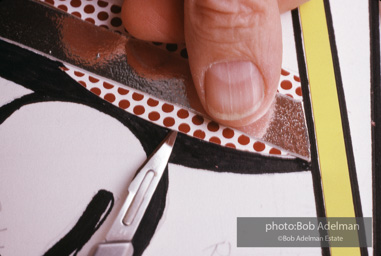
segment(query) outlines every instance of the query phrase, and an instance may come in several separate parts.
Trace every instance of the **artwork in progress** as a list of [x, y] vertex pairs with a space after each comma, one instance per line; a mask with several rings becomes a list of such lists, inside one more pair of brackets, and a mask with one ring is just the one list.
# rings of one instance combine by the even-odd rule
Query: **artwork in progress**
[[[0, 28], [0, 90], [4, 92], [0, 98], [0, 139], [3, 145], [0, 150], [0, 167], [5, 178], [0, 180], [0, 255], [11, 255], [72, 255], [92, 255], [98, 243], [103, 241], [123, 202], [127, 188], [138, 168], [160, 143], [171, 129], [179, 132], [169, 163], [136, 234], [132, 241], [135, 255], [197, 255], [296, 255], [330, 255], [330, 248], [236, 248], [236, 218], [241, 216], [260, 217], [306, 217], [327, 216], [315, 143], [311, 104], [306, 98], [309, 90], [302, 46], [299, 16], [299, 11], [295, 10], [284, 17], [291, 40], [297, 47], [291, 51], [295, 66], [282, 68], [278, 102], [301, 102], [292, 107], [306, 125], [303, 131], [307, 140], [292, 148], [273, 140], [274, 136], [264, 136], [258, 139], [248, 134], [248, 130], [238, 130], [223, 126], [202, 115], [191, 101], [189, 109], [181, 103], [155, 98], [147, 92], [131, 87], [123, 87], [123, 81], [115, 81], [106, 75], [92, 72], [63, 61], [53, 60], [7, 40]], [[99, 26], [125, 33], [118, 18], [120, 1], [45, 1], [64, 11]], [[180, 45], [154, 43], [150, 46], [178, 57], [186, 63], [186, 49]], [[361, 188], [354, 182], [353, 197], [360, 201]], [[357, 216], [362, 216], [362, 204], [352, 205]], [[21, 248], [17, 246], [21, 241], [26, 245]], [[277, 133], [275, 125], [270, 127]]]

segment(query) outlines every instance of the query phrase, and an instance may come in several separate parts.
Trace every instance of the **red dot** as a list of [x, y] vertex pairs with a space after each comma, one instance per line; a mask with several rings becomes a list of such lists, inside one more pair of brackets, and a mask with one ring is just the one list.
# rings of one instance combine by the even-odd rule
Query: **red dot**
[[238, 141], [241, 145], [245, 145], [249, 144], [250, 140], [250, 138], [245, 135], [241, 135], [238, 139]]
[[84, 7], [84, 11], [89, 14], [93, 13], [95, 10], [94, 6], [90, 4], [89, 4]]
[[287, 94], [285, 95], [291, 98], [292, 98], [294, 97], [290, 94]]
[[79, 12], [72, 12], [71, 14], [79, 18], [83, 17], [82, 16]]
[[133, 93], [132, 98], [136, 101], [140, 101], [145, 97], [141, 94], [137, 93]]
[[107, 20], [109, 16], [107, 12], [101, 11], [103, 12], [99, 12], [97, 16], [99, 20], [103, 20], [101, 21]]
[[206, 136], [204, 131], [200, 130], [196, 130], [193, 134], [193, 136], [201, 139], [204, 139], [205, 137]]
[[145, 110], [144, 106], [138, 105], [134, 107], [133, 111], [136, 115], [140, 115], [144, 114]]
[[281, 69], [281, 74], [284, 76], [289, 76], [287, 75], [291, 74], [283, 69]]
[[108, 4], [108, 2], [102, 1], [98, 1], [97, 4], [98, 2], [98, 6], [102, 7], [106, 7]]
[[213, 121], [212, 121], [208, 123], [207, 127], [209, 131], [215, 132], [219, 130], [219, 124]]
[[184, 109], [180, 109], [177, 113], [177, 116], [180, 118], [184, 119], [188, 117], [189, 116], [189, 112], [188, 111]]
[[58, 8], [66, 12], [67, 12], [68, 8], [64, 5], [59, 5]]
[[154, 111], [152, 112], [150, 112], [148, 116], [148, 118], [152, 121], [156, 121], [160, 119], [160, 114], [158, 112]]
[[106, 89], [111, 89], [115, 86], [107, 82], [103, 82], [103, 87]]
[[112, 5], [110, 9], [112, 13], [113, 13], [117, 14], [121, 12], [121, 7], [116, 5]]
[[104, 98], [106, 100], [111, 103], [115, 101], [116, 98], [114, 94], [110, 93], [109, 93], [105, 95]]
[[298, 76], [294, 76], [294, 80], [298, 82], [300, 82], [300, 78]]
[[152, 107], [154, 107], [158, 105], [159, 103], [159, 101], [151, 98], [150, 97], [147, 101], [147, 104]]
[[281, 151], [275, 148], [272, 148], [269, 152], [270, 154], [274, 154], [279, 155], [281, 154]]
[[173, 126], [175, 123], [175, 122], [174, 118], [170, 117], [166, 117], [163, 121], [164, 126], [169, 127]]
[[162, 109], [164, 112], [169, 113], [173, 111], [174, 110], [174, 106], [170, 104], [165, 103], [164, 105], [163, 103]]
[[125, 100], [121, 100], [118, 105], [119, 105], [120, 108], [125, 109], [126, 109], [130, 106], [130, 102], [129, 101], [124, 99]]
[[95, 20], [91, 18], [87, 18], [84, 20], [90, 23], [95, 24]]
[[255, 142], [253, 146], [254, 150], [258, 152], [262, 152], [265, 148], [266, 147], [264, 143], [260, 142]]
[[84, 73], [77, 71], [75, 71], [74, 74], [79, 77], [80, 77], [84, 76]]
[[81, 1], [79, 0], [71, 0], [70, 5], [74, 7], [78, 7], [81, 6]]
[[89, 81], [93, 83], [96, 83], [100, 80], [91, 76], [89, 76]]
[[114, 27], [118, 27], [122, 25], [122, 21], [119, 17], [115, 17], [111, 19], [111, 25]]
[[209, 140], [209, 141], [217, 144], [221, 144], [221, 140], [217, 137], [213, 136], [215, 137], [211, 137]]
[[302, 92], [301, 87], [298, 87], [298, 89], [297, 87], [295, 91], [297, 95], [302, 96]]
[[195, 115], [192, 119], [193, 124], [198, 125], [199, 125], [203, 124], [204, 120], [205, 119], [201, 116], [197, 115]]
[[101, 94], [101, 90], [99, 88], [95, 87], [93, 88], [91, 88], [90, 91], [99, 96]]
[[234, 148], [236, 148], [235, 144], [231, 143], [227, 143], [225, 146], [232, 148], [236, 149]]
[[184, 133], [188, 133], [190, 130], [190, 126], [187, 124], [184, 123], [180, 124], [178, 128], [179, 130], [180, 131]]
[[126, 95], [129, 91], [129, 90], [122, 88], [119, 87], [118, 89], [118, 93], [122, 95]]
[[86, 88], [87, 86], [85, 82], [83, 81], [79, 81], [79, 82], [82, 86]]
[[65, 71], [69, 71], [69, 69], [68, 68], [63, 66], [64, 67], [60, 67], [61, 70]]
[[290, 81], [286, 80], [285, 80], [281, 82], [281, 87], [286, 90], [288, 90], [292, 88], [292, 83]]
[[229, 128], [225, 128], [223, 131], [223, 135], [224, 137], [229, 139], [233, 137], [234, 136], [234, 132], [233, 130]]

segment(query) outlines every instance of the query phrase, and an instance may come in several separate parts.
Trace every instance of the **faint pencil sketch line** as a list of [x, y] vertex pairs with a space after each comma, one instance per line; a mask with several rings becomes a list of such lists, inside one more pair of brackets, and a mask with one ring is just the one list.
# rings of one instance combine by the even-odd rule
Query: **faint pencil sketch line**
[[[230, 256], [231, 254], [231, 243], [228, 241], [224, 241], [214, 244], [212, 244], [212, 245], [205, 248], [204, 251], [209, 249], [213, 248], [212, 253], [211, 251], [211, 256]], [[220, 254], [220, 252], [218, 252], [218, 247], [222, 245], [225, 245], [223, 244], [227, 244], [228, 248], [228, 250], [227, 254]]]

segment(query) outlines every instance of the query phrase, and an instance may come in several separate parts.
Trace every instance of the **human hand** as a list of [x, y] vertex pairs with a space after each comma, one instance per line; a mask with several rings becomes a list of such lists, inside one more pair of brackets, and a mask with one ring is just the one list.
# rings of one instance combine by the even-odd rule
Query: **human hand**
[[247, 125], [261, 118], [269, 109], [275, 97], [280, 76], [282, 57], [282, 43], [280, 13], [294, 8], [307, 0], [237, 0], [231, 1], [211, 0], [127, 0], [123, 3], [122, 14], [123, 23], [127, 30], [135, 37], [142, 40], [172, 43], [186, 42], [189, 59], [189, 63], [194, 83], [201, 102], [207, 113], [214, 119], [223, 124], [236, 127]]

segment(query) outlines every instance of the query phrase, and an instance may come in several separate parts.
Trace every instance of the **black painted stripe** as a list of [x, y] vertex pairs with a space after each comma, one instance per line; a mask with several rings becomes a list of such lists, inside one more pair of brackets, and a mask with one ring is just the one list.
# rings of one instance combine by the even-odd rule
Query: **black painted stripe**
[[[294, 32], [295, 43], [298, 63], [299, 74], [301, 82], [302, 92], [303, 99], [309, 138], [311, 145], [310, 151], [311, 153], [311, 169], [314, 189], [315, 199], [315, 203], [318, 217], [326, 217], [324, 200], [319, 165], [318, 158], [318, 154], [315, 133], [313, 114], [311, 101], [309, 91], [309, 86], [304, 52], [303, 47], [302, 34], [299, 13], [296, 9], [292, 11], [292, 16]], [[329, 248], [321, 248], [323, 256], [329, 256], [330, 252]]]
[[371, 102], [372, 134], [372, 174], [373, 182], [372, 180], [373, 192], [373, 255], [381, 255], [381, 179], [381, 106], [380, 63], [380, 49], [379, 18], [379, 0], [369, 0], [369, 11], [370, 33], [370, 49], [371, 53], [370, 57], [371, 79]]

